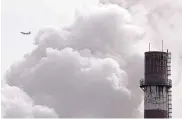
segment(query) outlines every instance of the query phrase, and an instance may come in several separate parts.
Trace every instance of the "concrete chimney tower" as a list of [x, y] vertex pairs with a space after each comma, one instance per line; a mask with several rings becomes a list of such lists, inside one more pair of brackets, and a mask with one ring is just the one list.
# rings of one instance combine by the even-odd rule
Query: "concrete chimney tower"
[[172, 102], [171, 104], [172, 99], [171, 92], [172, 82], [169, 78], [169, 77], [171, 74], [170, 66], [171, 62], [171, 53], [167, 52], [159, 51], [150, 51], [150, 50], [147, 52], [145, 52], [145, 74], [144, 79], [140, 80], [140, 86], [141, 88], [144, 92], [144, 118], [171, 118], [172, 116]]

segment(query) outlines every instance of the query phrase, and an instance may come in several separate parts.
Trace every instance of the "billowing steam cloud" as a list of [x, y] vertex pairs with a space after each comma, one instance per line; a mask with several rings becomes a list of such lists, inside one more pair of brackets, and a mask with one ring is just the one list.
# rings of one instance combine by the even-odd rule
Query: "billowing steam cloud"
[[[131, 17], [128, 11], [116, 5], [101, 5], [77, 14], [75, 21], [71, 26], [61, 29], [50, 27], [43, 28], [36, 36], [35, 41], [37, 48], [29, 54], [27, 54], [24, 60], [17, 64], [11, 67], [6, 76], [7, 81], [10, 86], [15, 86], [20, 87], [34, 100], [35, 104], [41, 105], [45, 105], [51, 108], [54, 108], [59, 117], [136, 117], [138, 114], [138, 107], [141, 101], [138, 88], [134, 83], [138, 83], [138, 81], [141, 77], [143, 71], [136, 71], [137, 67], [141, 58], [135, 51], [134, 46], [143, 35], [143, 31], [132, 23]], [[135, 61], [130, 60], [135, 57]]]
[[[179, 27], [174, 17], [172, 21], [173, 25], [165, 26], [169, 24], [166, 20], [162, 20], [161, 14], [169, 14], [164, 12], [167, 8], [162, 7], [167, 4], [171, 5], [170, 0], [155, 4], [146, 4], [151, 1], [146, 2], [141, 0], [130, 1], [118, 0], [101, 0], [101, 4], [99, 5], [78, 13], [73, 24], [65, 28], [60, 29], [52, 27], [46, 27], [40, 30], [35, 39], [35, 45], [37, 46], [31, 53], [27, 54], [23, 60], [12, 66], [6, 75], [7, 86], [6, 90], [15, 91], [19, 92], [23, 106], [19, 102], [15, 102], [11, 105], [13, 99], [5, 96], [2, 101], [3, 105], [9, 105], [11, 110], [14, 105], [19, 107], [20, 112], [25, 111], [23, 115], [16, 115], [10, 110], [2, 108], [7, 117], [63, 117], [132, 117], [141, 117], [141, 113], [139, 110], [140, 104], [142, 101], [142, 91], [138, 88], [139, 81], [143, 76], [143, 58], [137, 47], [143, 47], [141, 44], [142, 40], [152, 42], [157, 49], [161, 46], [156, 45], [159, 41], [163, 39], [172, 52], [181, 50], [180, 45], [174, 48], [170, 45], [174, 40], [177, 42], [181, 34], [175, 30], [171, 33], [171, 27], [179, 31]], [[175, 39], [172, 38], [172, 33], [178, 33], [178, 37]], [[171, 36], [165, 37], [165, 36], [166, 33]], [[163, 19], [172, 18], [167, 16]], [[44, 106], [36, 106], [38, 105], [46, 105]], [[35, 110], [32, 114], [31, 110]], [[179, 117], [181, 115], [175, 114]]]
[[40, 118], [44, 117], [49, 118], [54, 118], [58, 117], [56, 113], [55, 113], [53, 109], [50, 109], [45, 106], [39, 105], [34, 105], [33, 101], [31, 99], [27, 94], [17, 87], [13, 86], [12, 87], [6, 84], [3, 84], [2, 87], [2, 95], [1, 99], [2, 109], [2, 116], [4, 117], [13, 118], [17, 117], [18, 118], [33, 118], [31, 117]]

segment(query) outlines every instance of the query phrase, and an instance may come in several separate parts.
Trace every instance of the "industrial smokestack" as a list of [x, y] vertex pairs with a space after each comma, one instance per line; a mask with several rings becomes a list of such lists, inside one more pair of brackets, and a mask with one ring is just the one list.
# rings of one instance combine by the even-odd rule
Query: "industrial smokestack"
[[169, 77], [171, 74], [170, 66], [171, 60], [171, 53], [167, 52], [155, 51], [148, 51], [150, 52], [145, 52], [145, 78], [141, 80], [140, 81], [140, 86], [144, 92], [144, 118], [171, 118], [172, 116], [171, 92], [172, 82], [169, 78]]

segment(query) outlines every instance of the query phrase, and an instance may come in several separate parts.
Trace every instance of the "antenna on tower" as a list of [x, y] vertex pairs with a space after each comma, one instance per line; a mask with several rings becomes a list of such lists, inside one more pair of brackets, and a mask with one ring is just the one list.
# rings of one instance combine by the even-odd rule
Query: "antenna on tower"
[[162, 53], [163, 51], [163, 39], [162, 41]]
[[150, 42], [149, 44], [149, 52], [150, 50]]

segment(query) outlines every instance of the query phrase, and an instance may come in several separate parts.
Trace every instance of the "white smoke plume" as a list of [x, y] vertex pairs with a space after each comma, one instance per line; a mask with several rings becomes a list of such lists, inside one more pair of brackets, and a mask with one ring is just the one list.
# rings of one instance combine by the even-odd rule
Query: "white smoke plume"
[[[102, 4], [79, 12], [76, 17], [74, 23], [70, 24], [70, 26], [63, 28], [46, 27], [40, 30], [35, 39], [35, 45], [37, 46], [31, 53], [27, 54], [22, 61], [12, 66], [6, 75], [6, 80], [9, 86], [21, 87], [23, 91], [27, 93], [36, 105], [45, 105], [56, 110], [49, 114], [52, 115], [58, 115], [58, 117], [118, 117], [122, 118], [129, 117], [141, 117], [142, 115], [139, 109], [140, 105], [142, 102], [142, 92], [139, 88], [139, 81], [143, 76], [143, 56], [140, 54], [142, 49], [142, 53], [147, 50], [144, 48], [149, 45], [144, 42], [151, 42], [154, 49], [160, 49], [162, 45], [158, 45], [161, 40], [164, 40], [165, 48], [169, 48], [173, 55], [173, 74], [172, 78], [179, 78], [176, 72], [178, 72], [180, 68], [178, 64], [179, 58], [176, 58], [182, 50], [180, 46], [181, 41], [180, 24], [181, 19], [180, 8], [180, 1], [164, 0], [159, 1], [149, 0], [146, 1], [142, 0], [126, 0], [101, 0]], [[181, 117], [179, 110], [179, 104], [181, 104], [181, 98], [174, 97], [176, 98], [174, 113], [174, 117]], [[181, 90], [179, 83], [178, 88]], [[11, 114], [15, 117], [19, 116]], [[45, 110], [49, 110], [47, 107]]]
[[1, 97], [2, 111], [2, 117], [7, 118], [40, 118], [44, 117], [49, 118], [55, 118], [59, 116], [55, 113], [54, 109], [51, 109], [45, 106], [39, 105], [35, 105], [30, 97], [24, 92], [19, 88], [14, 86], [10, 86], [3, 82], [1, 92], [2, 93]]
[[68, 27], [60, 29], [52, 27], [43, 28], [37, 35], [35, 39], [35, 44], [37, 47], [31, 53], [27, 54], [23, 60], [12, 66], [10, 70], [7, 72], [6, 79], [9, 85], [20, 87], [34, 100], [35, 104], [41, 105], [45, 105], [56, 110], [59, 117], [135, 117], [140, 116], [138, 108], [141, 102], [141, 92], [138, 88], [137, 84], [140, 78], [142, 78], [142, 69], [137, 71], [138, 66], [142, 65], [141, 60], [142, 58], [135, 49], [135, 44], [143, 37], [143, 30], [132, 23], [131, 17], [127, 10], [115, 5], [99, 5], [77, 14], [76, 18], [73, 24]]

